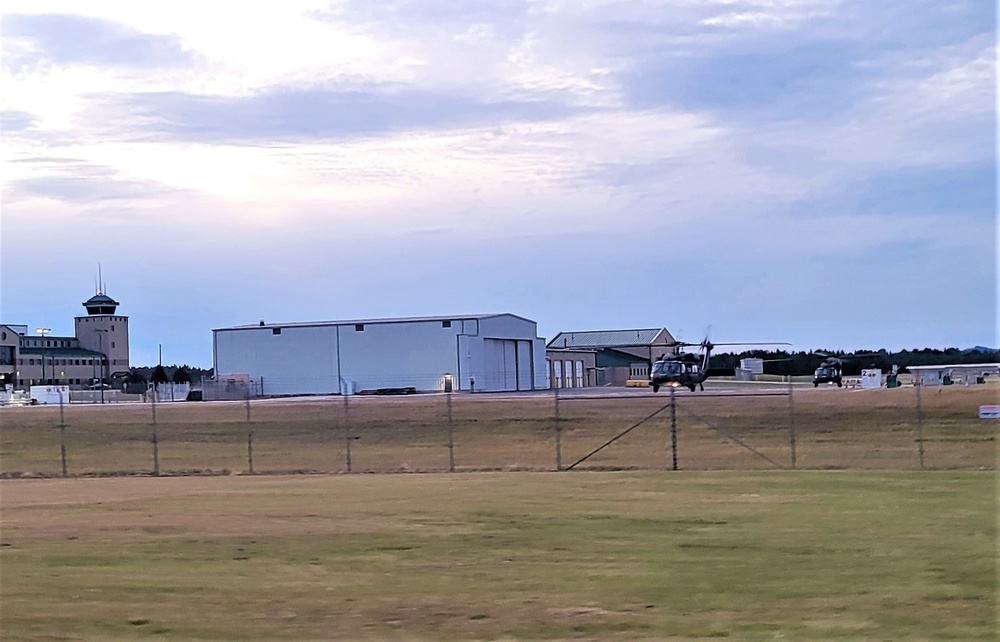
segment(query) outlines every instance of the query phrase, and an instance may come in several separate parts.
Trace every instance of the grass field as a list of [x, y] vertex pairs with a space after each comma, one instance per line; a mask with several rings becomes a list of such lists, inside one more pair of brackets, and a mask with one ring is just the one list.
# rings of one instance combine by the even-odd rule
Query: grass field
[[518, 640], [996, 640], [996, 478], [994, 472], [772, 471], [700, 472], [614, 472], [249, 476], [2, 480], [3, 522], [0, 537], [0, 633], [5, 640], [321, 640], [325, 639]]
[[[411, 397], [276, 399], [249, 402], [157, 404], [139, 404], [70, 406], [63, 409], [61, 431], [59, 407], [0, 408], [0, 474], [7, 476], [49, 476], [61, 474], [61, 448], [65, 446], [68, 475], [149, 474], [158, 466], [162, 474], [247, 472], [266, 473], [311, 472], [427, 472], [456, 471], [553, 470], [568, 467], [657, 410], [661, 412], [578, 466], [590, 470], [666, 470], [673, 466], [668, 396], [633, 391], [629, 396], [561, 397], [557, 406], [552, 394], [511, 397], [487, 395], [418, 395]], [[748, 389], [779, 391], [776, 396], [714, 396], [711, 384], [706, 393], [678, 392], [676, 412], [678, 466], [684, 470], [769, 470], [792, 467], [793, 443], [797, 469], [939, 470], [979, 470], [996, 468], [996, 423], [978, 420], [977, 406], [1000, 400], [997, 385], [925, 389], [918, 408], [915, 388], [864, 390], [798, 388], [791, 396], [780, 394], [782, 387]]]

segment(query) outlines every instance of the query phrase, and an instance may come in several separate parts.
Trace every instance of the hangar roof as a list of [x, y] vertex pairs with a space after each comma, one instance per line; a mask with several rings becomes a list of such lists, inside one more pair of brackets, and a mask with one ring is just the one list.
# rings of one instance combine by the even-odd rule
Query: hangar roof
[[669, 345], [674, 343], [674, 339], [665, 328], [647, 329], [609, 330], [596, 331], [566, 332], [559, 333], [547, 344], [547, 348], [598, 348], [631, 347], [651, 345]]
[[488, 313], [484, 314], [454, 315], [390, 318], [376, 318], [303, 322], [275, 323], [266, 323], [262, 320], [256, 324], [241, 325], [215, 329], [215, 331], [222, 330], [236, 330], [251, 329], [263, 327], [282, 327], [280, 328], [319, 326], [334, 326], [343, 325], [405, 323], [468, 320], [478, 320], [506, 316], [513, 317], [531, 323], [536, 323], [534, 321], [512, 313]]

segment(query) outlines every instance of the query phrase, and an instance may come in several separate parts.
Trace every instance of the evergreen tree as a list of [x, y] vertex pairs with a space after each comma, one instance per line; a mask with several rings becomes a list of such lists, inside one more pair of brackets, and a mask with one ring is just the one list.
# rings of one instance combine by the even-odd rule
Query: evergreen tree
[[151, 378], [152, 381], [157, 388], [160, 383], [167, 383], [169, 380], [168, 376], [162, 365], [157, 365], [153, 371]]

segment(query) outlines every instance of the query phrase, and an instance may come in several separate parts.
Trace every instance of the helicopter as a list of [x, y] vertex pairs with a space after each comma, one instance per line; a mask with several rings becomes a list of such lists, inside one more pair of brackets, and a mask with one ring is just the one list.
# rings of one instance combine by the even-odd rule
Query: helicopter
[[812, 383], [816, 388], [822, 383], [836, 383], [837, 387], [842, 387], [842, 370], [843, 362], [840, 358], [834, 357], [827, 357], [814, 372]]
[[[712, 344], [707, 337], [698, 344], [681, 342], [675, 343], [676, 346], [698, 346], [699, 352], [683, 352], [676, 354], [663, 354], [654, 362], [650, 371], [650, 385], [655, 394], [663, 385], [687, 387], [692, 393], [697, 389], [704, 391], [704, 382], [709, 376], [709, 362], [712, 349], [718, 345], [752, 345], [747, 343]], [[753, 345], [789, 345], [786, 343], [755, 343]]]
[[845, 360], [854, 359], [861, 359], [880, 356], [874, 353], [865, 353], [848, 356], [835, 356], [826, 352], [813, 352], [816, 356], [824, 357], [824, 361], [818, 366], [814, 373], [812, 381], [814, 388], [824, 383], [835, 383], [839, 389], [843, 384], [842, 373]]
[[650, 371], [650, 384], [654, 393], [658, 392], [661, 386], [666, 385], [677, 386], [682, 385], [688, 387], [693, 393], [697, 387], [704, 391], [703, 381], [708, 378], [708, 364], [711, 351], [714, 345], [706, 340], [699, 344], [703, 354], [689, 352], [669, 355], [663, 354], [654, 362]]

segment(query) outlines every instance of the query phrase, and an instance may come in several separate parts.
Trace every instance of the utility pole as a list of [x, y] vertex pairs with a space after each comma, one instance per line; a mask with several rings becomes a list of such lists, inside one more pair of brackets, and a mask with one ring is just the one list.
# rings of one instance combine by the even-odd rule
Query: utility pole
[[50, 328], [40, 328], [42, 327], [36, 329], [36, 333], [42, 336], [42, 347], [41, 370], [41, 383], [46, 386], [45, 373], [45, 358], [46, 354], [45, 343], [45, 335], [52, 332]]

